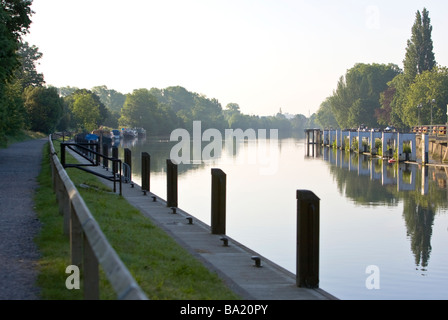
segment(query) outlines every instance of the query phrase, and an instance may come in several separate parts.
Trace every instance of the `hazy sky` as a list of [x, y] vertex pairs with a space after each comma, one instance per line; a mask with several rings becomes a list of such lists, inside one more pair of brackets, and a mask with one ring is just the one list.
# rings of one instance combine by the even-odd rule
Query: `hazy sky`
[[339, 78], [357, 63], [395, 63], [401, 68], [417, 10], [428, 9], [433, 29], [434, 50], [437, 62], [443, 66], [448, 66], [448, 42], [446, 34], [448, 30], [448, 1], [444, 0], [370, 0], [158, 0], [33, 0], [33, 23], [25, 40], [38, 47], [43, 54], [37, 71], [43, 72], [48, 85], [87, 88], [100, 85], [125, 93], [141, 88], [163, 88], [180, 85], [189, 90], [218, 100], [224, 109], [229, 102], [238, 103], [245, 114], [274, 115], [281, 107], [283, 112], [308, 115], [317, 111], [321, 103], [333, 93]]

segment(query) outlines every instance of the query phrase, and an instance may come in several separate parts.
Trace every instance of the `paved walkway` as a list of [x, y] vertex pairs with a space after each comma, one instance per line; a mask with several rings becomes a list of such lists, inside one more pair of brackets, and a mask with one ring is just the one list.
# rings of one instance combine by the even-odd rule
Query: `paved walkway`
[[[190, 214], [178, 208], [175, 214], [166, 204], [164, 200], [152, 193], [144, 195], [140, 186], [136, 185], [133, 189], [130, 184], [122, 184], [122, 193], [129, 203], [138, 209], [158, 226], [164, 230], [192, 254], [202, 261], [208, 268], [221, 276], [233, 290], [247, 300], [324, 300], [337, 299], [330, 294], [320, 289], [297, 288], [296, 284], [295, 275], [258, 254], [250, 249], [228, 237], [228, 246], [224, 246], [223, 235], [212, 235], [209, 226], [196, 219]], [[253, 259], [254, 255], [261, 258], [261, 267], [256, 267]], [[100, 166], [93, 169], [103, 174], [111, 174]], [[112, 182], [102, 179], [106, 185], [113, 187]], [[80, 162], [84, 162], [83, 157], [75, 156]]]
[[39, 253], [33, 238], [39, 233], [40, 224], [34, 211], [33, 195], [38, 185], [36, 179], [40, 171], [43, 147], [48, 140], [42, 139], [13, 144], [6, 149], [0, 149], [0, 280], [0, 300], [37, 300], [39, 291], [35, 284], [37, 274], [36, 263], [39, 258]]

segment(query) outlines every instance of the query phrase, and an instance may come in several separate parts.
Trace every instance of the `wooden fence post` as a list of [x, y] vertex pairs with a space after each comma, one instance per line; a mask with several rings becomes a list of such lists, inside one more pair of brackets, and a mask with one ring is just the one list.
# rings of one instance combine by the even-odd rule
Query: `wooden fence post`
[[74, 208], [73, 209], [73, 204], [70, 200], [70, 246], [71, 264], [79, 267], [80, 269], [82, 266], [82, 260], [83, 260], [82, 256], [83, 236], [82, 227], [80, 223]]
[[84, 287], [83, 289], [84, 293], [84, 299], [89, 300], [99, 300], [99, 264], [94, 252], [88, 240], [84, 237], [83, 245], [84, 251], [83, 257], [83, 261], [84, 281], [83, 279]]

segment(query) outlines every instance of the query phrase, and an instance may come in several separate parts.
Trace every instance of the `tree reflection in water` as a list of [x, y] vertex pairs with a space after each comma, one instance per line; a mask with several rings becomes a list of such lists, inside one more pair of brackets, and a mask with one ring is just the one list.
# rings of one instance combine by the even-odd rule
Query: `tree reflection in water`
[[330, 171], [337, 181], [339, 192], [359, 205], [366, 206], [397, 206], [399, 202], [403, 202], [403, 216], [415, 261], [416, 267], [424, 272], [428, 267], [431, 251], [431, 241], [435, 216], [440, 211], [447, 208], [447, 176], [445, 167], [432, 165], [425, 167], [419, 164], [401, 163], [390, 164], [380, 159], [373, 159], [368, 156], [332, 149], [324, 149], [323, 154], [324, 160], [331, 162]]

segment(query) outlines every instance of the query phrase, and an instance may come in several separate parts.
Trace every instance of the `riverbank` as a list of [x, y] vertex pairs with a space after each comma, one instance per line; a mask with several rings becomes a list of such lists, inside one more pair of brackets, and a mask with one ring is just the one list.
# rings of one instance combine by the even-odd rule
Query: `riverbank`
[[[67, 170], [68, 174], [95, 218], [108, 240], [138, 283], [151, 300], [240, 300], [238, 296], [224, 284], [218, 276], [210, 272], [198, 261], [172, 239], [134, 208], [122, 197], [112, 192], [112, 188], [107, 187], [93, 175], [72, 168]], [[70, 263], [70, 249], [68, 236], [63, 234], [63, 218], [58, 212], [52, 187], [51, 174], [48, 161], [43, 163], [43, 167], [46, 171], [45, 186], [49, 193], [41, 199], [43, 203], [38, 205], [39, 216], [45, 226], [52, 226], [50, 230], [44, 230], [38, 240], [39, 247], [43, 253], [40, 260], [41, 270], [39, 277], [39, 284], [42, 289], [42, 300], [75, 300], [82, 299], [82, 290], [68, 290], [64, 285], [67, 275], [64, 270]], [[100, 273], [100, 300], [113, 300], [117, 299], [104, 274]], [[74, 163], [74, 158], [67, 153], [67, 163]], [[61, 150], [56, 142], [55, 150]]]

